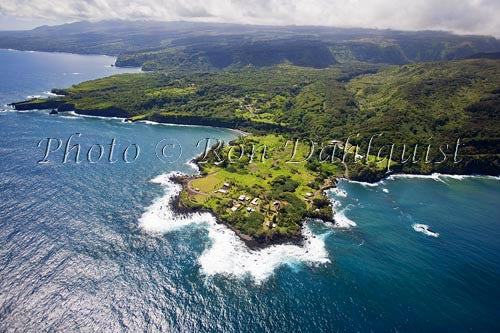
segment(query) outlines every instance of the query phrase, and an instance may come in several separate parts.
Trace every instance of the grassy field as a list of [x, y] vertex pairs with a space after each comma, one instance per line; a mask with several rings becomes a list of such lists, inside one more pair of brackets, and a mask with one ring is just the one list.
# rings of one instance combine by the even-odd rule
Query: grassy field
[[[246, 67], [237, 71], [211, 73], [154, 73], [124, 74], [82, 83], [69, 88], [53, 91], [63, 95], [52, 99], [34, 100], [15, 104], [16, 108], [30, 109], [57, 108], [61, 111], [73, 110], [92, 115], [128, 117], [133, 120], [150, 120], [170, 123], [208, 125], [240, 129], [255, 134], [223, 149], [233, 160], [215, 164], [215, 156], [211, 156], [211, 163], [201, 164], [203, 177], [192, 181], [180, 197], [186, 206], [209, 209], [244, 234], [263, 239], [297, 235], [305, 217], [331, 219], [332, 210], [321, 194], [321, 188], [330, 185], [334, 178], [344, 175], [356, 180], [375, 181], [387, 174], [387, 160], [375, 164], [376, 151], [395, 145], [390, 165], [393, 172], [420, 173], [498, 174], [500, 167], [500, 60], [486, 59], [466, 60], [393, 66], [351, 62], [320, 69], [284, 65], [262, 68]], [[344, 162], [320, 163], [317, 150], [308, 163], [288, 163], [294, 140], [313, 140], [319, 144], [335, 140], [345, 141], [349, 137], [351, 146], [346, 144], [351, 157]], [[366, 155], [367, 145], [372, 135], [378, 135], [372, 151], [362, 164], [353, 158], [356, 145], [360, 147], [361, 155]], [[397, 157], [414, 146], [419, 159], [415, 162], [401, 163]], [[461, 139], [461, 164], [452, 160], [454, 142]], [[436, 146], [448, 144], [445, 163], [434, 163], [441, 155]], [[297, 150], [297, 161], [308, 154], [309, 146], [302, 144]], [[429, 154], [429, 163], [424, 158], [429, 141], [434, 145]], [[265, 160], [260, 160], [263, 146], [268, 147]], [[241, 159], [237, 159], [240, 145], [246, 150]], [[252, 144], [256, 149], [253, 160], [249, 160]], [[251, 200], [239, 200], [241, 194]], [[255, 205], [248, 202], [259, 197]]]
[[221, 158], [212, 153], [208, 157], [206, 161], [197, 160], [202, 170], [202, 176], [189, 181], [181, 196], [185, 205], [196, 208], [204, 208], [210, 210], [242, 232], [258, 239], [271, 239], [277, 236], [295, 236], [299, 234], [301, 224], [306, 217], [313, 217], [331, 220], [332, 212], [329, 202], [324, 199], [322, 189], [332, 185], [334, 178], [343, 175], [344, 171], [341, 162], [317, 164], [304, 161], [310, 154], [311, 148], [307, 142], [296, 144], [280, 135], [248, 136], [223, 148], [218, 154]]

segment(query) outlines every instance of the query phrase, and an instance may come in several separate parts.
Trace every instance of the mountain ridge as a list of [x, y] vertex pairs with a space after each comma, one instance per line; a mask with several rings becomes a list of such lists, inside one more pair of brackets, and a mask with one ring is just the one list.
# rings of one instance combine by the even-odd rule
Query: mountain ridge
[[339, 63], [358, 61], [401, 65], [405, 63], [463, 59], [479, 53], [500, 52], [500, 41], [491, 36], [459, 35], [442, 31], [407, 31], [315, 26], [284, 26], [244, 25], [228, 23], [210, 23], [179, 21], [175, 22], [110, 20], [94, 22], [83, 21], [54, 26], [43, 26], [27, 31], [0, 31], [0, 48], [86, 54], [104, 54], [118, 57], [117, 66], [140, 66], [147, 70], [187, 70], [192, 71], [229, 70], [246, 66], [268, 66], [285, 63], [316, 68], [322, 68]]

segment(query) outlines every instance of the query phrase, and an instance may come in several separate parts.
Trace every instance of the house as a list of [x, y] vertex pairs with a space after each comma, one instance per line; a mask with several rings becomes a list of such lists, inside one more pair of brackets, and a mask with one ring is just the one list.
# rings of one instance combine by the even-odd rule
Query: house
[[227, 192], [227, 190], [223, 189], [219, 189], [219, 190], [215, 192], [218, 192], [224, 194], [228, 193]]
[[238, 198], [238, 200], [243, 201], [247, 201], [248, 199], [249, 198], [244, 195], [240, 195]]
[[237, 205], [234, 205], [231, 209], [232, 212], [236, 212], [239, 208], [240, 207], [242, 206], [239, 204], [235, 204]]
[[229, 183], [225, 183], [224, 182], [223, 187], [229, 188], [230, 186], [230, 184]]
[[258, 203], [259, 198], [257, 197], [255, 198], [251, 201], [251, 204], [255, 205], [259, 204]]
[[331, 145], [335, 145], [339, 147], [340, 149], [344, 149], [344, 145], [342, 141], [336, 140], [332, 140], [330, 141]]
[[308, 192], [306, 194], [307, 197], [311, 197], [312, 195], [312, 193]]
[[255, 210], [253, 208], [249, 207], [248, 206], [246, 210], [248, 211], [246, 212], [254, 212]]

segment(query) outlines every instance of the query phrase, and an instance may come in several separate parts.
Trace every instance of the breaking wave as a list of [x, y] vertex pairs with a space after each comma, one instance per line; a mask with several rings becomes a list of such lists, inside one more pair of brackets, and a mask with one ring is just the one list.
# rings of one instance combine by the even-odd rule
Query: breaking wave
[[333, 188], [332, 187], [331, 191], [335, 196], [340, 197], [347, 197], [348, 194], [347, 193], [345, 190], [337, 187]]
[[170, 204], [172, 200], [181, 190], [181, 186], [172, 182], [169, 178], [180, 173], [173, 172], [156, 176], [151, 182], [164, 186], [164, 195], [156, 199], [146, 210], [139, 219], [139, 226], [146, 232], [157, 234], [167, 233], [181, 229], [187, 226], [199, 226], [207, 229], [210, 243], [198, 259], [200, 267], [200, 273], [208, 277], [218, 275], [240, 278], [250, 276], [258, 285], [269, 278], [278, 267], [285, 266], [293, 266], [298, 264], [315, 265], [330, 263], [324, 240], [330, 233], [315, 235], [308, 226], [304, 225], [301, 231], [304, 238], [303, 246], [288, 244], [273, 245], [262, 249], [249, 249], [244, 242], [230, 229], [224, 225], [217, 222], [214, 216], [208, 213], [196, 213], [180, 216], [173, 211]]
[[435, 237], [439, 237], [439, 233], [435, 232], [436, 231], [431, 230], [429, 226], [424, 224], [413, 224], [413, 226], [412, 226], [415, 231], [422, 233], [428, 236]]
[[382, 184], [384, 184], [384, 180], [380, 180], [379, 182], [372, 183], [359, 181], [344, 179], [341, 180], [346, 181], [347, 181], [351, 183], [358, 184], [362, 186], [369, 187], [376, 187]]
[[434, 180], [438, 182], [446, 183], [446, 179], [462, 180], [472, 178], [482, 178], [500, 180], [500, 176], [478, 175], [457, 175], [449, 174], [433, 173], [428, 175], [416, 174], [395, 174], [387, 176], [386, 178], [374, 183], [372, 183], [343, 179], [341, 180], [351, 183], [357, 184], [368, 187], [375, 187], [386, 184], [386, 180], [394, 180], [398, 178], [415, 179], [430, 179]]
[[358, 225], [357, 224], [346, 216], [345, 213], [349, 208], [349, 204], [347, 207], [339, 211], [334, 214], [334, 222], [333, 226], [334, 228], [345, 229], [349, 229], [354, 227]]
[[105, 120], [117, 120], [125, 123], [127, 118], [119, 117], [110, 117], [100, 116], [81, 114], [77, 113], [74, 111], [67, 111], [63, 113], [72, 116], [70, 117], [87, 118], [91, 118]]

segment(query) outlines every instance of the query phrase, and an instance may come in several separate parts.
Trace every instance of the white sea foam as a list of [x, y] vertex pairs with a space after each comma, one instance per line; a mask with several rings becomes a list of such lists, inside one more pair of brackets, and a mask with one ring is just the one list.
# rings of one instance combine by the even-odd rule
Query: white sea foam
[[446, 179], [462, 180], [470, 178], [482, 178], [500, 180], [500, 176], [476, 175], [457, 175], [449, 174], [433, 173], [428, 175], [414, 174], [396, 174], [390, 175], [384, 179], [379, 181], [380, 182], [372, 183], [355, 181], [346, 179], [342, 179], [342, 181], [346, 181], [352, 183], [359, 184], [363, 186], [374, 187], [381, 185], [386, 184], [386, 180], [394, 180], [398, 178], [417, 179], [430, 179], [434, 180], [438, 182], [446, 183]]
[[423, 233], [428, 236], [435, 237], [439, 237], [439, 233], [430, 230], [429, 226], [424, 224], [415, 224], [412, 226], [414, 230], [418, 232]]
[[81, 117], [76, 116], [72, 115], [61, 115], [57, 117], [62, 118], [76, 120], [83, 120], [83, 118]]
[[150, 125], [160, 125], [160, 123], [148, 120], [139, 120], [135, 122], [140, 123], [142, 123]]
[[186, 161], [186, 165], [190, 167], [192, 169], [197, 173], [201, 172], [200, 171], [200, 170], [197, 164], [195, 163], [191, 160], [187, 162]]
[[500, 180], [500, 176], [480, 175], [460, 175], [442, 174], [438, 174], [439, 176], [440, 177], [445, 179], [448, 178], [456, 180], [461, 180], [473, 178], [480, 178], [491, 179]]
[[201, 272], [209, 276], [218, 274], [234, 276], [239, 278], [249, 275], [258, 283], [260, 283], [272, 275], [275, 269], [283, 265], [291, 266], [303, 263], [310, 265], [317, 265], [329, 263], [328, 253], [325, 248], [324, 238], [329, 234], [317, 236], [305, 225], [302, 229], [302, 234], [305, 239], [304, 246], [292, 245], [287, 244], [271, 246], [267, 248], [258, 250], [250, 250], [234, 233], [234, 232], [219, 224], [212, 224], [209, 229], [209, 236], [212, 242], [211, 246], [204, 251], [198, 261], [201, 266]]
[[29, 95], [25, 97], [28, 99], [42, 98], [45, 96], [39, 95]]
[[56, 94], [50, 91], [46, 91], [42, 93], [46, 94], [45, 95], [53, 97], [61, 96], [65, 96], [63, 95]]
[[357, 226], [357, 224], [346, 216], [345, 213], [349, 206], [345, 208], [334, 214], [334, 219], [335, 223], [333, 225], [334, 228], [345, 229], [350, 229], [356, 226]]
[[384, 180], [381, 180], [378, 182], [373, 183], [365, 182], [351, 180], [347, 180], [343, 179], [348, 182], [358, 184], [362, 186], [369, 187], [376, 187], [384, 183]]
[[343, 189], [336, 187], [331, 190], [334, 194], [335, 196], [340, 197], [347, 197], [347, 192]]
[[180, 175], [177, 173], [169, 173], [160, 175], [152, 179], [151, 182], [162, 185], [165, 191], [164, 195], [156, 199], [153, 203], [143, 214], [139, 220], [139, 226], [145, 231], [153, 233], [167, 233], [195, 223], [215, 222], [215, 218], [211, 214], [205, 213], [197, 213], [184, 216], [177, 216], [170, 206], [170, 202], [175, 195], [178, 195], [181, 190], [181, 186], [172, 182], [169, 178], [175, 175]]
[[431, 179], [440, 182], [445, 182], [440, 177], [444, 176], [443, 175], [438, 173], [434, 173], [429, 175], [411, 174], [398, 174], [390, 175], [390, 176], [386, 178], [392, 180], [398, 178], [418, 179]]
[[171, 210], [170, 203], [173, 197], [180, 192], [181, 186], [173, 183], [169, 178], [177, 173], [168, 173], [156, 177], [150, 181], [162, 185], [165, 190], [165, 194], [154, 201], [152, 205], [145, 211], [139, 220], [139, 226], [147, 232], [156, 233], [166, 233], [178, 230], [189, 225], [198, 225], [207, 229], [211, 243], [203, 252], [199, 258], [200, 272], [207, 276], [222, 275], [240, 278], [250, 276], [257, 283], [261, 283], [272, 275], [275, 269], [283, 265], [293, 266], [299, 263], [311, 265], [325, 264], [330, 262], [325, 246], [324, 239], [329, 233], [318, 236], [314, 234], [307, 225], [302, 228], [302, 234], [305, 240], [303, 246], [287, 244], [269, 246], [264, 249], [255, 250], [249, 249], [235, 233], [224, 225], [217, 223], [215, 217], [208, 213], [196, 213], [185, 216], [178, 216]]
[[383, 188], [382, 191], [385, 193], [389, 193], [389, 190], [387, 188]]
[[90, 118], [106, 120], [118, 120], [122, 122], [125, 122], [126, 118], [120, 117], [108, 117], [91, 115], [79, 114], [74, 111], [68, 111], [64, 113], [71, 115], [71, 116], [75, 117], [86, 118]]
[[21, 113], [31, 113], [38, 112], [41, 110], [37, 109], [33, 109], [29, 110], [16, 110], [16, 112]]
[[147, 120], [138, 120], [137, 123], [142, 123], [150, 125], [157, 125], [171, 127], [192, 127], [196, 128], [199, 127], [204, 128], [202, 127], [211, 128], [217, 128], [217, 127], [202, 125], [181, 124], [168, 123], [164, 123]]
[[[172, 127], [184, 127], [203, 128], [221, 128], [221, 127], [212, 126], [206, 125], [201, 125], [183, 124], [165, 123], [148, 120], [139, 120], [135, 121], [138, 123], [142, 123], [152, 125], [158, 125]], [[232, 129], [223, 128], [223, 129], [227, 130], [231, 130]]]
[[331, 202], [333, 207], [341, 207], [341, 205], [342, 205], [340, 201], [336, 200], [332, 200]]
[[500, 176], [478, 175], [462, 175], [448, 174], [435, 173], [428, 175], [423, 175], [401, 174], [397, 174], [389, 176], [388, 179], [403, 178], [421, 178], [432, 179], [436, 181], [445, 182], [446, 179], [462, 180], [467, 179], [474, 178], [478, 178], [493, 179], [500, 180]]

